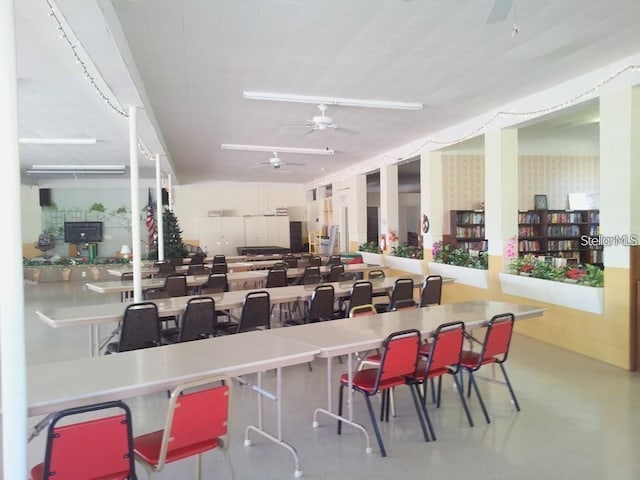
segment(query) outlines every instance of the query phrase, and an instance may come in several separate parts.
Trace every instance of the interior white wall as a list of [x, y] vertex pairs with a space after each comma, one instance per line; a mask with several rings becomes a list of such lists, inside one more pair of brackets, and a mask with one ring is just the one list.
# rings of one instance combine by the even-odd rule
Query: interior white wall
[[307, 218], [306, 192], [301, 184], [267, 183], [218, 182], [204, 185], [196, 185], [174, 186], [172, 190], [174, 203], [173, 210], [180, 222], [183, 239], [197, 239], [199, 230], [197, 226], [198, 218], [206, 217], [209, 211], [222, 210], [224, 216], [237, 216], [275, 214], [276, 208], [281, 207], [287, 207], [290, 221], [303, 221], [303, 237], [306, 233], [305, 225]]
[[[306, 207], [305, 194], [301, 184], [254, 184], [224, 182], [203, 186], [173, 186], [174, 213], [177, 217], [182, 233], [183, 240], [197, 238], [197, 218], [207, 216], [208, 210], [221, 210], [237, 216], [273, 214], [276, 208], [282, 206], [287, 207], [290, 221], [303, 221], [303, 236], [306, 236]], [[129, 189], [123, 184], [116, 189], [110, 184], [101, 188], [96, 184], [90, 184], [93, 188], [83, 188], [84, 183], [77, 182], [73, 186], [66, 185], [57, 187], [52, 184], [52, 200], [59, 210], [72, 211], [68, 215], [67, 221], [84, 220], [81, 216], [95, 203], [103, 203], [109, 215], [122, 206], [130, 211], [130, 198]], [[39, 187], [22, 186], [23, 237], [25, 242], [37, 241], [38, 236], [46, 226], [42, 222], [42, 210], [39, 204]], [[99, 247], [99, 256], [113, 256], [123, 244], [131, 244], [130, 222], [115, 228], [109, 228], [104, 231], [105, 240]], [[68, 255], [68, 245], [64, 243], [62, 238], [58, 238], [54, 250], [49, 254]], [[140, 188], [140, 205], [146, 210], [148, 190], [147, 186]], [[143, 239], [146, 231], [142, 224]], [[151, 190], [155, 201], [155, 189]], [[143, 219], [144, 210], [139, 213]]]
[[39, 205], [39, 188], [32, 186], [23, 186], [21, 188], [21, 199], [22, 215], [23, 221], [21, 222], [23, 243], [36, 242], [41, 232], [42, 234], [41, 215], [41, 208]]

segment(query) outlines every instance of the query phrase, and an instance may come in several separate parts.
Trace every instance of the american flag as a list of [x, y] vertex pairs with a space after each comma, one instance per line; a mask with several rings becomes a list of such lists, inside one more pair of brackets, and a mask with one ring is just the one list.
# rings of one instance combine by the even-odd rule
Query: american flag
[[154, 247], [157, 233], [156, 224], [154, 215], [153, 204], [152, 200], [151, 189], [149, 189], [148, 196], [148, 201], [146, 215], [145, 224], [147, 228], [148, 234], [148, 245], [150, 250]]

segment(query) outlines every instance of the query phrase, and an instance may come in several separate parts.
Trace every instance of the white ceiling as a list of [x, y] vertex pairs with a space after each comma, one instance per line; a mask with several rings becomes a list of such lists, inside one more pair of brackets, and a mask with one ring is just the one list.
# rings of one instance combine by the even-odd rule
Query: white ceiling
[[[151, 153], [162, 153], [163, 170], [183, 184], [216, 181], [258, 181], [309, 182], [495, 108], [640, 52], [640, 2], [633, 0], [516, 0], [506, 20], [488, 25], [486, 21], [494, 0], [60, 0], [56, 2], [87, 57], [100, 89], [127, 111], [128, 104], [145, 105], [138, 115], [140, 136]], [[23, 168], [35, 163], [128, 164], [128, 120], [108, 108], [84, 77], [68, 43], [59, 37], [47, 0], [16, 0], [19, 107], [19, 133], [21, 137], [87, 137], [99, 139], [94, 146], [20, 146]], [[356, 135], [330, 130], [305, 134], [305, 129], [278, 125], [299, 124], [319, 113], [314, 105], [242, 99], [243, 90], [416, 102], [425, 104], [421, 112], [332, 106], [327, 112], [339, 126], [360, 132]], [[267, 168], [250, 168], [272, 156], [264, 153], [220, 150], [221, 143], [230, 143], [335, 149], [335, 156], [281, 154], [282, 159], [306, 165], [286, 167], [290, 174], [275, 174]], [[546, 128], [545, 136], [584, 122], [556, 120], [552, 130]], [[141, 158], [142, 178], [153, 177], [153, 164]], [[519, 34], [511, 36], [515, 13]]]

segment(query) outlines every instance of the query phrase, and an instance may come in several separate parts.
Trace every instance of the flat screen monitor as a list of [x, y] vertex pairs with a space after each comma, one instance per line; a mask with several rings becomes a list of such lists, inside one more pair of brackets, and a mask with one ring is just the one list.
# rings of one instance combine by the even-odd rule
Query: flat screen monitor
[[64, 222], [64, 239], [65, 243], [79, 243], [102, 242], [102, 222]]

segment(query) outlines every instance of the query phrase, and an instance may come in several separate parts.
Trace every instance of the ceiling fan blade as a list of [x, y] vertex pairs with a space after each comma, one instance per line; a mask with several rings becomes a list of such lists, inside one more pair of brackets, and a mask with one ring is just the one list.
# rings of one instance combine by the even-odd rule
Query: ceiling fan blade
[[305, 131], [305, 135], [313, 133], [317, 130], [318, 130], [317, 128], [313, 127], [311, 127], [306, 133]]
[[486, 22], [487, 25], [496, 23], [504, 21], [507, 17], [512, 7], [514, 0], [494, 0], [494, 3], [487, 19]]
[[285, 164], [287, 166], [306, 166], [306, 164], [305, 163], [289, 162], [287, 162], [282, 164]]
[[310, 128], [314, 125], [306, 124], [308, 125], [300, 124], [278, 124], [280, 125], [276, 125], [276, 127], [299, 127], [306, 128]]
[[343, 133], [350, 135], [359, 135], [360, 133], [360, 132], [350, 129], [343, 127], [341, 127], [337, 126], [336, 129], [338, 132]]

